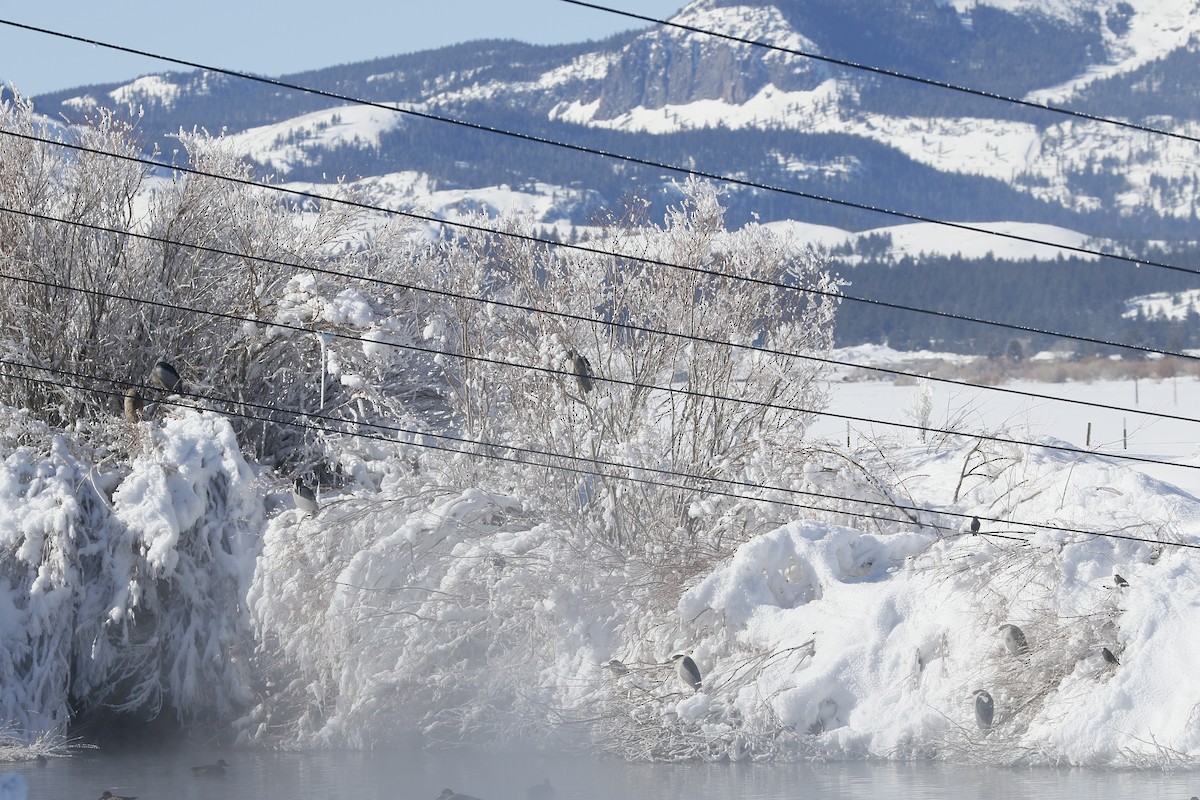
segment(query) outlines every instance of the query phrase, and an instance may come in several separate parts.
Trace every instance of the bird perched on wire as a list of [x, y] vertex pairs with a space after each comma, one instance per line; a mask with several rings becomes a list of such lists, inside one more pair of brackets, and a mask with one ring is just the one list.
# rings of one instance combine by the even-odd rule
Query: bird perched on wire
[[990, 730], [994, 719], [994, 701], [990, 694], [986, 691], [982, 689], [978, 689], [973, 692], [974, 702], [974, 708], [977, 724], [981, 730]]
[[700, 691], [702, 684], [702, 679], [701, 674], [694, 660], [689, 656], [684, 653], [680, 652], [672, 655], [671, 660], [675, 662], [678, 675], [681, 681], [687, 686], [696, 691]]
[[194, 766], [191, 768], [194, 776], [201, 777], [205, 776], [218, 777], [223, 777], [226, 773], [228, 765], [223, 759], [219, 759], [213, 764]]
[[143, 401], [141, 396], [135, 387], [128, 387], [124, 393], [124, 415], [127, 422], [134, 423], [140, 421], [143, 407]]
[[183, 382], [175, 368], [167, 362], [163, 361], [159, 361], [154, 366], [151, 373], [152, 381], [158, 386], [166, 391], [173, 393], [184, 393]]
[[585, 356], [572, 350], [568, 350], [567, 354], [578, 382], [581, 391], [584, 393], [590, 392], [593, 387], [593, 374], [592, 369], [588, 360]]
[[296, 507], [306, 515], [311, 516], [315, 516], [319, 508], [317, 499], [314, 491], [305, 484], [301, 478], [297, 477], [293, 482], [292, 495]]
[[972, 517], [970, 524], [970, 531], [974, 534], [979, 532], [981, 527], [980, 521], [978, 517]]
[[441, 794], [437, 800], [479, 800], [479, 798], [455, 792], [448, 788], [444, 788]]
[[109, 791], [105, 790], [98, 800], [137, 800], [137, 796], [125, 796], [115, 795]]
[[1000, 626], [1000, 631], [1006, 648], [1011, 654], [1020, 656], [1029, 652], [1030, 648], [1026, 638], [1022, 630], [1014, 624], [1007, 623]]

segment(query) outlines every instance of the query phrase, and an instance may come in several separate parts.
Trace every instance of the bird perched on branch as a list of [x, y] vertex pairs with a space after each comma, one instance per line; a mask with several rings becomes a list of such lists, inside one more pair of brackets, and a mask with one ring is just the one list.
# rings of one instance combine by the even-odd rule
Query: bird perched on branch
[[159, 361], [154, 366], [151, 373], [152, 381], [158, 386], [166, 391], [173, 393], [183, 393], [184, 391], [182, 380], [174, 367], [166, 361]]
[[216, 763], [191, 767], [194, 776], [200, 777], [205, 776], [222, 777], [226, 774], [227, 764], [223, 759], [218, 759]]
[[584, 355], [569, 349], [567, 354], [578, 382], [581, 392], [586, 393], [591, 391], [593, 387], [593, 373], [589, 362]]
[[684, 653], [680, 652], [672, 655], [670, 659], [676, 663], [677, 672], [681, 681], [686, 685], [696, 691], [700, 691], [702, 684], [702, 679], [701, 674], [694, 660], [689, 656]]
[[1017, 625], [1007, 623], [1002, 625], [998, 628], [1001, 632], [1006, 649], [1013, 655], [1023, 655], [1029, 652], [1030, 648], [1026, 638], [1022, 630]]
[[974, 702], [974, 708], [977, 724], [981, 730], [990, 730], [994, 719], [994, 700], [986, 690], [978, 689], [973, 692]]
[[625, 664], [616, 658], [612, 658], [604, 666], [612, 673], [614, 677], [619, 677], [629, 674], [629, 669]]
[[1106, 663], [1114, 665], [1119, 665], [1120, 663], [1114, 653], [1108, 647], [1101, 647], [1101, 656]]
[[297, 508], [305, 514], [309, 516], [315, 516], [319, 508], [317, 499], [314, 491], [305, 484], [301, 478], [297, 477], [293, 483], [292, 494], [294, 502]]
[[140, 421], [143, 407], [143, 401], [141, 396], [135, 387], [128, 387], [124, 393], [124, 415], [127, 422], [134, 423]]

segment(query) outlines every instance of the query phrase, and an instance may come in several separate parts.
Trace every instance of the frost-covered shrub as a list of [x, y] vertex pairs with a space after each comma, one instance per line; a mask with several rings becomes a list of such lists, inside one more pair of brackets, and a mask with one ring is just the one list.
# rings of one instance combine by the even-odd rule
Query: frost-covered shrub
[[217, 731], [248, 703], [248, 620], [244, 603], [263, 515], [261, 494], [228, 423], [218, 415], [182, 412], [160, 426], [142, 422], [123, 443], [110, 438], [109, 447], [127, 448], [123, 457], [91, 451], [73, 435], [56, 434], [23, 413], [5, 409], [4, 458], [0, 471], [0, 619], [0, 719], [32, 737], [49, 732], [62, 735], [83, 719], [96, 729], [113, 723], [115, 713], [145, 722], [167, 711], [181, 721]]
[[[0, 399], [58, 425], [111, 416], [126, 385], [148, 385], [151, 366], [163, 358], [179, 369], [191, 402], [239, 415], [231, 419], [246, 449], [270, 463], [309, 466], [325, 460], [336, 462], [339, 448], [289, 421], [335, 427], [375, 421], [394, 425], [413, 403], [427, 403], [428, 369], [420, 357], [392, 345], [415, 341], [419, 304], [411, 292], [365, 280], [405, 278], [419, 246], [402, 226], [385, 223], [348, 204], [308, 202], [253, 186], [250, 168], [221, 139], [181, 132], [178, 137], [192, 169], [222, 177], [182, 172], [166, 177], [151, 175], [144, 164], [15, 137], [0, 137], [0, 203], [52, 219], [0, 214], [0, 270], [17, 277], [0, 296], [0, 355], [20, 363], [49, 368], [18, 371], [30, 380], [8, 380], [0, 388]], [[100, 110], [91, 125], [60, 131], [36, 117], [28, 103], [18, 99], [0, 101], [0, 127], [38, 137], [70, 139], [100, 152], [138, 156], [135, 128], [112, 112]], [[322, 270], [364, 277], [333, 277]]]
[[[803, 463], [804, 429], [825, 400], [819, 364], [790, 356], [824, 352], [830, 347], [837, 285], [815, 258], [795, 255], [788, 243], [757, 224], [727, 231], [717, 192], [707, 184], [692, 181], [664, 224], [632, 226], [614, 221], [587, 241], [590, 247], [680, 266], [684, 269], [598, 254], [553, 248], [504, 236], [475, 234], [446, 250], [443, 281], [465, 294], [482, 294], [503, 304], [449, 303], [429, 331], [435, 342], [465, 358], [446, 358], [446, 372], [462, 427], [473, 438], [516, 449], [515, 456], [546, 467], [539, 495], [547, 506], [571, 510], [595, 538], [623, 553], [672, 552], [668, 559], [678, 568], [681, 545], [703, 562], [778, 518], [759, 504], [721, 495], [752, 493], [757, 485], [785, 486]], [[577, 354], [587, 361], [593, 374], [589, 388], [575, 377]], [[795, 292], [771, 284], [781, 282], [819, 290], [820, 294]], [[528, 233], [528, 224], [507, 219], [507, 229]], [[528, 451], [562, 454], [563, 458], [524, 455]]]

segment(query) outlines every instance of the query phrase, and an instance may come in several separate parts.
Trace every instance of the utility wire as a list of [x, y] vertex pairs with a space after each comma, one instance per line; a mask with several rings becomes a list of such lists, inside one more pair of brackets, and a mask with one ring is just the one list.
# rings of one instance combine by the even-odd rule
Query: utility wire
[[[805, 408], [745, 398], [737, 398], [675, 387], [646, 384], [610, 376], [593, 375], [592, 380], [638, 389], [650, 389], [666, 393], [787, 412], [820, 416], [852, 422], [879, 425], [924, 433], [935, 433], [1030, 448], [1038, 448], [1075, 455], [1096, 456], [1097, 451], [1045, 442], [1032, 442], [989, 434], [964, 432], [909, 423], [873, 419], [838, 413], [826, 410]], [[0, 278], [45, 288], [71, 292], [221, 319], [283, 329], [306, 334], [319, 334], [360, 343], [369, 341], [362, 337], [340, 331], [314, 328], [231, 313], [199, 308], [70, 285], [48, 280], [0, 272]], [[449, 352], [414, 344], [370, 340], [371, 345], [381, 345], [438, 357], [451, 357], [466, 361], [563, 377], [574, 378], [574, 372], [536, 365], [514, 362], [488, 356]], [[1136, 463], [1200, 470], [1200, 464], [1191, 464], [1120, 453], [1105, 453], [1109, 458]]]
[[[959, 530], [906, 518], [895, 518], [807, 504], [692, 485], [685, 485], [555, 463], [531, 461], [522, 456], [536, 456], [607, 467], [614, 467], [683, 479], [728, 485], [865, 505], [882, 506], [953, 517], [969, 518], [974, 515], [901, 505], [891, 501], [843, 497], [798, 489], [756, 484], [732, 479], [696, 475], [663, 469], [470, 439], [371, 422], [343, 419], [319, 413], [295, 411], [249, 401], [185, 392], [175, 392], [181, 397], [197, 400], [213, 401], [226, 405], [288, 415], [309, 420], [316, 419], [333, 425], [376, 429], [380, 434], [331, 427], [298, 420], [279, 419], [275, 416], [258, 416], [242, 411], [229, 410], [217, 412], [253, 421], [290, 426], [320, 433], [331, 433], [423, 448], [453, 454], [563, 471], [574, 474], [614, 479], [657, 487], [700, 492], [727, 497], [825, 512], [948, 531]], [[143, 384], [20, 362], [0, 357], [0, 364], [42, 371], [62, 377], [79, 378], [118, 386], [138, 388], [161, 394], [161, 389]], [[60, 390], [64, 387], [60, 381], [34, 378], [16, 373], [0, 373], [0, 377], [22, 380]], [[69, 388], [121, 398], [124, 392], [73, 383]], [[200, 405], [168, 397], [155, 400], [163, 404], [203, 411], [209, 410]], [[484, 448], [490, 452], [468, 450], [424, 441], [429, 438]], [[1043, 525], [1036, 525], [1047, 530], [1095, 535], [1093, 531], [1061, 529]], [[411, 435], [413, 440], [398, 440], [387, 434]], [[514, 454], [506, 456], [496, 451], [506, 451]], [[1008, 524], [1012, 521], [991, 520]]]
[[164, 245], [191, 249], [211, 254], [353, 280], [455, 300], [461, 300], [591, 324], [605, 325], [640, 333], [665, 336], [698, 343], [727, 346], [735, 349], [791, 358], [838, 367], [846, 367], [901, 377], [915, 378], [977, 390], [1004, 393], [1031, 399], [1052, 401], [1167, 420], [1200, 423], [1200, 418], [1051, 395], [999, 386], [977, 384], [964, 380], [924, 375], [893, 368], [851, 362], [808, 354], [774, 349], [764, 346], [713, 339], [697, 335], [614, 320], [608, 320], [567, 312], [466, 294], [367, 275], [362, 275], [269, 257], [246, 254], [211, 246], [195, 244], [178, 240], [16, 209], [0, 205], [0, 212]]
[[861, 202], [832, 197], [666, 163], [474, 122], [365, 99], [285, 81], [213, 66], [4, 19], [0, 19], [0, 24], [104, 48], [154, 59], [178, 65], [269, 85], [351, 104], [370, 107], [483, 132], [616, 160], [727, 184], [776, 193], [904, 219], [1026, 243], [1049, 245], [1068, 252], [1111, 258], [1131, 263], [1171, 269], [1175, 266], [1072, 245], [1052, 243], [1015, 233], [991, 230], [973, 225], [948, 221], [915, 213], [896, 210]]
[[566, 3], [671, 28], [791, 55], [865, 72], [998, 101], [1014, 105], [1129, 129], [1139, 132], [1170, 137], [1193, 143], [1200, 143], [1200, 138], [1189, 135], [1119, 119], [1107, 117], [1053, 105], [1018, 98], [997, 93], [820, 54], [702, 28], [666, 19], [657, 18], [582, 0], [560, 0]]
[[[891, 507], [896, 509], [966, 519], [976, 517], [980, 520], [1032, 528], [1048, 532], [1093, 536], [1200, 549], [1200, 544], [1168, 541], [1032, 522], [1016, 521], [907, 505], [890, 500], [876, 501], [685, 473], [669, 470], [481, 441], [369, 422], [342, 419], [317, 413], [295, 411], [244, 400], [182, 392], [176, 394], [191, 399], [212, 401], [239, 408], [247, 408], [360, 428], [367, 427], [391, 434], [398, 433], [413, 436], [414, 441], [400, 441], [388, 435], [330, 428], [305, 422], [253, 416], [242, 411], [218, 412], [246, 419], [407, 445], [462, 455], [632, 482], [664, 488], [705, 492], [715, 495], [910, 525], [920, 528], [926, 527], [966, 535], [964, 531], [906, 518], [901, 519], [787, 501], [611, 473], [547, 462], [535, 463], [520, 457], [499, 455], [496, 450], [650, 473], [691, 480], [761, 489], [842, 502]], [[164, 394], [160, 389], [139, 383], [21, 362], [0, 357], [0, 364], [121, 387], [134, 387]], [[420, 441], [426, 437], [487, 448], [494, 452], [476, 452]], [[0, 373], [0, 377], [30, 381], [61, 390], [62, 382], [35, 378], [16, 373]], [[76, 389], [118, 397], [125, 392], [73, 384]], [[157, 402], [202, 411], [208, 409], [168, 397]], [[978, 535], [1012, 539], [1027, 543], [1026, 539], [981, 531]]]
[[[708, 268], [678, 264], [640, 256], [623, 254], [576, 243], [564, 243], [523, 233], [504, 231], [478, 224], [450, 220], [287, 187], [259, 183], [251, 179], [210, 173], [194, 168], [164, 163], [143, 157], [100, 150], [82, 145], [8, 130], [0, 130], [2, 135], [182, 173], [226, 181], [315, 201], [341, 204], [347, 206], [472, 231], [641, 263], [818, 296], [840, 301], [856, 302], [873, 306], [990, 326], [1030, 334], [1044, 335], [1149, 354], [1172, 356], [1182, 359], [1200, 361], [1200, 355], [1154, 348], [1036, 327], [923, 308], [810, 287], [793, 285], [750, 276], [731, 274]], [[1126, 257], [1110, 256], [1119, 259], [1152, 266], [1160, 266], [1151, 262], [1140, 262]], [[1034, 239], [1040, 244], [1054, 244]]]

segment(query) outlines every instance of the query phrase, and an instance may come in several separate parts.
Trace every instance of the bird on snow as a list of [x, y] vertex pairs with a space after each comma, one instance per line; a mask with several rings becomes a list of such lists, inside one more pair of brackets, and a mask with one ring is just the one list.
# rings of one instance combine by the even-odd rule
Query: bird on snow
[[529, 800], [551, 800], [556, 797], [556, 791], [547, 777], [542, 783], [528, 787], [527, 793]]
[[306, 515], [311, 516], [315, 516], [318, 510], [318, 503], [314, 491], [305, 484], [301, 478], [297, 477], [293, 483], [292, 495], [296, 507]]
[[974, 702], [974, 708], [977, 724], [981, 730], [987, 730], [991, 729], [994, 717], [994, 700], [986, 690], [978, 689], [973, 692]]
[[970, 531], [973, 533], [978, 533], [981, 527], [980, 521], [978, 517], [972, 517], [970, 524]]
[[479, 800], [479, 798], [455, 792], [448, 788], [444, 788], [438, 800]]
[[128, 387], [124, 393], [124, 415], [127, 422], [134, 423], [138, 422], [141, 418], [141, 413], [143, 406], [143, 401], [141, 396], [135, 387]]
[[1114, 582], [1117, 588], [1127, 588], [1129, 585], [1128, 581], [1119, 574], [1114, 572], [1113, 577]]
[[677, 672], [681, 681], [695, 691], [699, 691], [702, 684], [702, 679], [701, 674], [694, 660], [683, 652], [672, 654], [671, 660], [676, 662]]
[[178, 373], [172, 365], [164, 361], [159, 361], [154, 366], [151, 373], [152, 381], [158, 386], [166, 391], [174, 393], [183, 393], [183, 383]]
[[224, 776], [226, 772], [227, 764], [223, 759], [218, 759], [216, 763], [191, 767], [194, 775], [198, 777], [205, 776]]
[[1023, 655], [1029, 652], [1030, 648], [1023, 632], [1019, 627], [1013, 624], [1007, 623], [1000, 626], [999, 630], [1001, 631], [1005, 647], [1013, 655]]
[[1106, 663], [1114, 665], [1119, 665], [1120, 663], [1114, 653], [1108, 647], [1101, 647], [1101, 656]]
[[580, 388], [583, 393], [591, 392], [593, 386], [593, 373], [589, 361], [583, 355], [572, 350], [568, 350], [568, 359], [570, 360]]
[[115, 795], [109, 791], [105, 790], [102, 794], [99, 800], [137, 800], [137, 796], [125, 796]]

